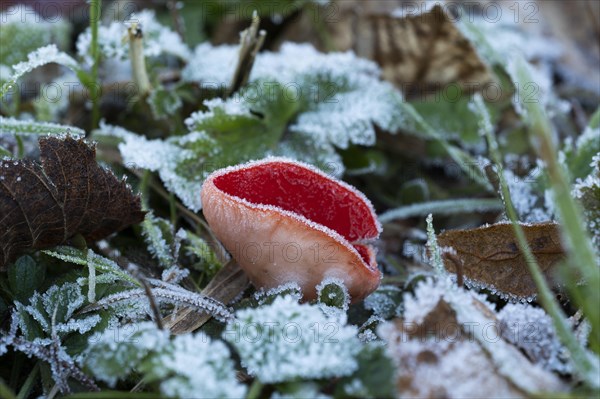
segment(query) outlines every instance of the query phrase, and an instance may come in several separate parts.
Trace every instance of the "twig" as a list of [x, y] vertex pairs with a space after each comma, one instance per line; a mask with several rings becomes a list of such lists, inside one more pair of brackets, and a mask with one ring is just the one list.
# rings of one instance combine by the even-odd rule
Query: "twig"
[[148, 297], [149, 303], [153, 313], [155, 322], [159, 330], [165, 330], [162, 321], [162, 316], [158, 307], [155, 299], [151, 289], [145, 278], [141, 277], [139, 279], [143, 286], [147, 297]]
[[254, 11], [250, 27], [241, 32], [240, 47], [238, 57], [238, 61], [232, 81], [227, 94], [228, 97], [239, 90], [243, 86], [247, 83], [257, 54], [264, 42], [267, 33], [263, 30], [258, 30], [260, 19], [255, 11]]

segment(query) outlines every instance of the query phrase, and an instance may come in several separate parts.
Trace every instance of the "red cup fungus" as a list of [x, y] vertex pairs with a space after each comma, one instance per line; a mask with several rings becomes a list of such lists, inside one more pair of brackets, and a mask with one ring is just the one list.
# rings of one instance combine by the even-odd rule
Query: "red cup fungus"
[[381, 275], [377, 267], [374, 248], [369, 244], [378, 238], [381, 228], [370, 201], [360, 192], [350, 185], [331, 177], [311, 166], [284, 158], [267, 158], [263, 160], [218, 170], [209, 176], [202, 187], [201, 197], [204, 215], [215, 235], [236, 260], [256, 287], [268, 289], [292, 282], [298, 283], [302, 289], [305, 301], [316, 298], [316, 287], [325, 277], [336, 277], [344, 281], [353, 302], [363, 299], [378, 287]]

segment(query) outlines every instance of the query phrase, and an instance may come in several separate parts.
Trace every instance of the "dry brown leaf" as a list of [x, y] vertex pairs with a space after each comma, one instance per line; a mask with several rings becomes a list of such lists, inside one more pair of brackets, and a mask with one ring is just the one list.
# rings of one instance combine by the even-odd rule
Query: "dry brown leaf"
[[99, 166], [95, 160], [95, 147], [87, 145], [84, 140], [68, 136], [64, 138], [49, 137], [40, 139], [41, 164], [28, 160], [0, 160], [0, 270], [25, 251], [44, 249], [65, 243], [79, 233], [88, 241], [96, 241], [133, 224], [141, 222], [144, 217], [139, 197], [132, 194], [130, 188], [123, 180], [119, 181], [112, 172]]
[[491, 305], [484, 303], [477, 294], [447, 284], [421, 283], [415, 291], [415, 298], [409, 298], [405, 303], [405, 319], [397, 319], [382, 326], [378, 333], [387, 341], [388, 353], [397, 365], [397, 390], [404, 397], [445, 397], [450, 398], [475, 397], [529, 397], [532, 393], [546, 390], [556, 392], [564, 391], [566, 386], [559, 378], [529, 360], [513, 345], [504, 340], [500, 335], [499, 322]]
[[493, 81], [491, 73], [488, 68], [481, 60], [471, 44], [458, 29], [439, 5], [435, 5], [430, 11], [423, 14], [398, 18], [387, 15], [371, 16], [372, 29], [375, 36], [372, 58], [381, 65], [384, 78], [396, 84], [409, 97], [421, 97], [425, 94], [442, 89], [451, 84], [456, 84], [464, 91], [471, 90], [474, 84], [482, 88]]
[[[495, 81], [494, 76], [490, 69], [480, 58], [470, 42], [455, 25], [440, 5], [436, 5], [430, 10], [422, 13], [418, 13], [420, 3], [404, 4], [400, 1], [377, 1], [369, 2], [344, 0], [331, 3], [320, 16], [328, 33], [331, 47], [338, 51], [352, 50], [359, 56], [376, 61], [382, 68], [383, 77], [404, 91], [407, 98], [420, 98], [446, 87], [451, 84], [455, 84], [465, 92], [482, 90], [487, 84]], [[298, 41], [311, 41], [323, 50], [327, 49], [319, 36], [309, 34], [314, 31], [314, 18], [310, 18], [308, 12], [303, 17], [289, 25], [281, 35], [279, 43], [287, 40]], [[393, 10], [406, 10], [404, 17], [393, 16]]]
[[[236, 262], [232, 260], [229, 262], [219, 271], [202, 291], [202, 294], [212, 298], [225, 304], [228, 304], [249, 286], [249, 281], [246, 275]], [[166, 317], [162, 321], [163, 325], [170, 330], [172, 334], [178, 335], [195, 331], [208, 321], [212, 316], [206, 313], [198, 313], [197, 309], [188, 308], [184, 308]]]
[[[464, 276], [471, 281], [499, 290], [506, 294], [516, 296], [520, 298], [528, 298], [537, 294], [536, 286], [529, 272], [525, 259], [521, 253], [511, 223], [501, 223], [480, 228], [464, 230], [451, 230], [443, 232], [437, 237], [438, 243], [441, 247], [453, 247], [462, 264]], [[522, 224], [523, 229], [530, 247], [546, 279], [552, 282], [553, 266], [564, 257], [564, 252], [559, 235], [558, 225], [552, 222], [535, 224]], [[454, 263], [446, 259], [444, 263], [447, 270], [454, 273], [456, 272]]]

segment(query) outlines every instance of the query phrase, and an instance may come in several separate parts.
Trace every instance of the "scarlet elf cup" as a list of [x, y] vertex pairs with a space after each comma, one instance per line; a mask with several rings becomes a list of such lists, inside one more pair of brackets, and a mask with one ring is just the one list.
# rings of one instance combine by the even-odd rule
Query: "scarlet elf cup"
[[381, 228], [371, 203], [363, 194], [350, 185], [329, 176], [312, 166], [285, 158], [266, 158], [266, 159], [219, 170], [211, 174], [203, 185], [201, 195], [204, 215], [215, 235], [231, 253], [254, 285], [259, 288], [273, 288], [289, 282], [297, 282], [302, 289], [305, 301], [316, 298], [316, 287], [325, 277], [335, 277], [344, 281], [353, 302], [361, 300], [375, 290], [380, 282], [381, 274], [377, 267], [374, 248], [371, 244], [378, 238]]

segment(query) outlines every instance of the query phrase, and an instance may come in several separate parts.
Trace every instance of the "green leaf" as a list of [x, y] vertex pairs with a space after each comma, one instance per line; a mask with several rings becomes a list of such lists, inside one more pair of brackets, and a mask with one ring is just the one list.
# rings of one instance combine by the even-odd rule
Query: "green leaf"
[[0, 158], [5, 157], [11, 157], [14, 155], [11, 152], [4, 148], [5, 147], [0, 146]]
[[71, 26], [64, 17], [50, 21], [44, 20], [40, 15], [31, 13], [21, 8], [14, 8], [12, 11], [2, 15], [2, 28], [0, 31], [0, 64], [9, 65], [13, 65], [26, 60], [28, 54], [38, 48], [55, 42], [63, 50], [69, 48]]
[[175, 251], [175, 235], [173, 226], [167, 220], [154, 216], [150, 211], [146, 216], [141, 225], [145, 241], [148, 246], [148, 250], [163, 268], [169, 268], [177, 263], [178, 254]]
[[90, 262], [98, 273], [108, 273], [113, 274], [121, 280], [132, 284], [136, 286], [141, 286], [140, 282], [124, 270], [122, 269], [113, 261], [95, 253], [91, 249], [86, 251], [66, 246], [60, 246], [50, 250], [44, 250], [43, 253], [66, 262], [72, 263], [87, 267]]
[[3, 378], [0, 378], [0, 397], [8, 399], [16, 399], [16, 395], [15, 394], [6, 383]]
[[480, 162], [467, 152], [462, 149], [451, 144], [446, 137], [432, 126], [426, 120], [411, 104], [399, 101], [399, 105], [407, 120], [408, 131], [434, 141], [441, 146], [446, 153], [468, 177], [490, 192], [494, 191], [492, 186], [483, 171], [479, 168]]
[[578, 178], [584, 178], [592, 172], [592, 158], [597, 155], [600, 148], [600, 127], [593, 128], [591, 122], [582, 135], [579, 136], [574, 147], [568, 148], [564, 151], [566, 163], [570, 173], [570, 177], [574, 180]]
[[20, 301], [22, 303], [27, 303], [32, 295], [42, 284], [46, 275], [46, 268], [43, 263], [37, 264], [33, 258], [25, 254], [8, 267], [8, 276], [9, 286], [16, 300]]
[[352, 376], [344, 378], [337, 386], [335, 394], [335, 398], [391, 398], [396, 396], [395, 385], [395, 367], [391, 359], [386, 355], [384, 346], [379, 344], [366, 344], [359, 353], [357, 357], [359, 368]]
[[355, 145], [351, 145], [346, 149], [337, 150], [342, 158], [344, 166], [348, 175], [361, 175], [375, 172], [384, 168], [385, 168], [385, 156], [380, 151]]
[[600, 127], [600, 107], [598, 107], [598, 108], [594, 113], [590, 119], [589, 124], [588, 124], [591, 129], [595, 129]]
[[398, 287], [390, 285], [381, 285], [378, 289], [366, 298], [364, 302], [364, 307], [369, 310], [373, 311], [374, 316], [385, 319], [390, 319], [397, 316], [397, 311], [403, 300], [403, 292]]
[[184, 250], [189, 254], [195, 255], [199, 261], [193, 265], [194, 268], [205, 273], [208, 278], [212, 278], [223, 266], [214, 251], [208, 243], [196, 235], [186, 230], [184, 230], [186, 244], [184, 246]]
[[[416, 111], [438, 132], [447, 140], [457, 140], [464, 145], [471, 146], [481, 144], [484, 140], [479, 134], [478, 122], [476, 118], [473, 118], [472, 111], [468, 108], [472, 97], [458, 90], [458, 92], [446, 96], [446, 92], [434, 98], [410, 102]], [[492, 113], [492, 121], [495, 123], [500, 115], [499, 110], [495, 107], [488, 107]], [[495, 103], [489, 105], [498, 105]]]
[[15, 88], [17, 80], [34, 69], [50, 63], [56, 63], [66, 67], [76, 72], [81, 69], [78, 62], [66, 53], [59, 51], [55, 44], [39, 48], [28, 54], [28, 60], [13, 66], [14, 72], [7, 82], [0, 87], [0, 98], [4, 97], [6, 93]]
[[186, 122], [192, 132], [185, 136], [173, 137], [166, 140], [149, 140], [120, 128], [103, 125], [100, 130], [105, 134], [113, 134], [125, 139], [119, 148], [126, 164], [158, 172], [169, 191], [175, 193], [187, 207], [195, 211], [201, 208], [199, 192], [204, 179], [214, 170], [262, 157], [275, 150], [284, 133], [287, 124], [298, 108], [298, 102], [283, 101], [287, 89], [280, 87], [270, 95], [258, 97], [245, 93], [248, 98], [257, 98], [252, 102], [245, 101], [240, 103], [240, 99], [230, 99], [226, 101], [215, 99], [206, 102], [207, 110], [193, 114]]
[[75, 136], [85, 136], [85, 131], [79, 128], [73, 126], [56, 124], [55, 123], [27, 121], [11, 118], [7, 118], [0, 116], [0, 134], [7, 134], [15, 136], [20, 135], [58, 135], [68, 133]]
[[152, 91], [146, 101], [150, 106], [155, 120], [165, 120], [173, 117], [182, 106], [182, 100], [174, 89], [167, 90], [162, 86]]

